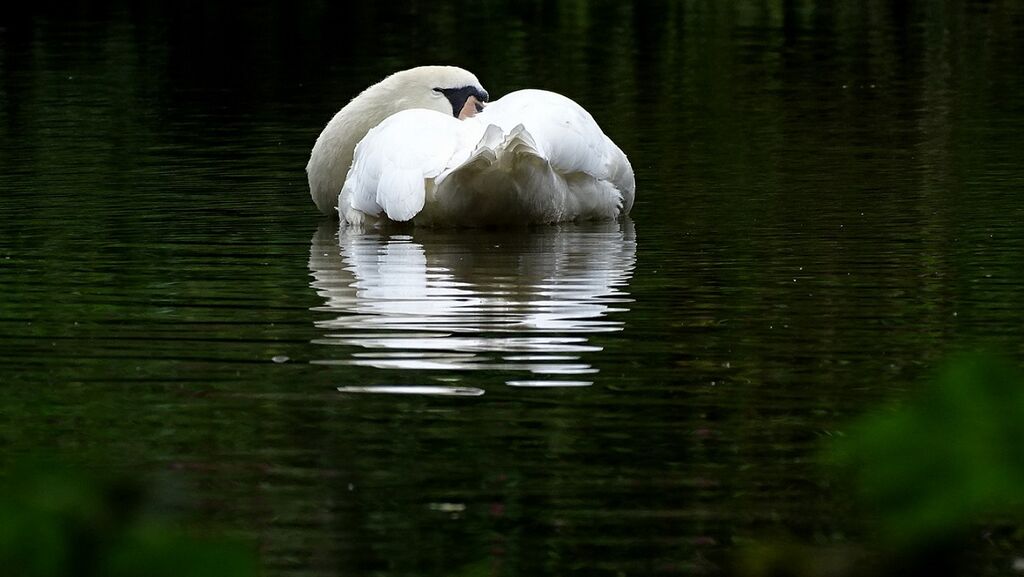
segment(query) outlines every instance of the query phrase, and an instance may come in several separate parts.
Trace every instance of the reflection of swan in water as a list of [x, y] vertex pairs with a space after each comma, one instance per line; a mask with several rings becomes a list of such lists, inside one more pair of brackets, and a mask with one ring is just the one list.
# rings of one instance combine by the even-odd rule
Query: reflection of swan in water
[[[317, 343], [347, 347], [344, 358], [314, 362], [398, 369], [524, 371], [533, 375], [579, 375], [598, 372], [580, 359], [580, 354], [602, 350], [588, 341], [587, 333], [621, 331], [624, 323], [608, 316], [630, 301], [625, 289], [635, 266], [635, 244], [632, 221], [565, 226], [527, 232], [433, 231], [418, 229], [403, 235], [345, 229], [339, 233], [337, 222], [323, 221], [312, 240], [309, 265], [313, 279], [311, 285], [326, 302], [318, 311], [333, 313], [333, 318], [316, 322], [327, 333]], [[569, 380], [509, 380], [509, 384], [541, 386], [587, 385], [589, 381]]]

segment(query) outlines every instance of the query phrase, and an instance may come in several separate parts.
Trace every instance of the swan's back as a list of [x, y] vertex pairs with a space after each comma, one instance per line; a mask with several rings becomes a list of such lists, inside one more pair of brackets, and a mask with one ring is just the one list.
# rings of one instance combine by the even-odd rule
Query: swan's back
[[617, 148], [611, 149], [607, 146], [606, 137], [590, 114], [569, 98], [556, 93], [540, 90], [521, 90], [507, 95], [489, 105], [476, 119], [482, 123], [498, 125], [507, 134], [521, 124], [534, 139], [541, 153], [555, 169], [564, 173], [583, 172], [597, 176], [602, 175], [615, 152], [622, 153]]

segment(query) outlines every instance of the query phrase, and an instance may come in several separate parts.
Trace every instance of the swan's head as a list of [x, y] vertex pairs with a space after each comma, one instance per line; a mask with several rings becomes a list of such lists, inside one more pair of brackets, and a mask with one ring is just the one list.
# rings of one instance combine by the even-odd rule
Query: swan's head
[[488, 94], [474, 74], [460, 68], [451, 66], [422, 66], [393, 74], [380, 83], [381, 93], [375, 97], [386, 99], [393, 112], [411, 108], [425, 108], [435, 110], [461, 119], [470, 117], [481, 111], [483, 106], [488, 100]]
[[461, 119], [475, 115], [488, 100], [488, 95], [475, 75], [461, 68], [449, 66], [423, 66], [394, 73], [363, 91], [337, 113], [322, 131], [313, 148], [307, 167], [311, 196], [322, 212], [332, 214], [337, 204], [337, 199], [352, 161], [356, 144], [375, 126], [391, 115], [406, 109], [422, 108], [434, 110]]

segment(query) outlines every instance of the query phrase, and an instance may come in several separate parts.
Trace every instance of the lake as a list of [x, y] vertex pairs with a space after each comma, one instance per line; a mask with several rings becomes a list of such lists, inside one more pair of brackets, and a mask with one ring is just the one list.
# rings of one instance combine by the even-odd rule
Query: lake
[[[266, 575], [724, 575], [742, 544], [779, 534], [816, 543], [859, 541], [850, 498], [832, 489], [816, 458], [822, 445], [864, 411], [908, 397], [949, 355], [979, 346], [1024, 361], [1024, 5], [1012, 2], [753, 1], [483, 2], [337, 3], [85, 3], [69, 9], [42, 2], [1, 16], [0, 41], [0, 466], [30, 455], [55, 455], [83, 467], [138, 472], [161, 487], [162, 498], [200, 522], [257, 541]], [[558, 91], [583, 104], [630, 158], [637, 177], [636, 205], [622, 222], [569, 224], [519, 231], [429, 230], [353, 233], [316, 212], [303, 172], [313, 142], [332, 114], [362, 89], [396, 70], [427, 63], [456, 64], [473, 71], [494, 97], [525, 86]], [[1021, 552], [978, 538], [976, 573], [1006, 574]]]

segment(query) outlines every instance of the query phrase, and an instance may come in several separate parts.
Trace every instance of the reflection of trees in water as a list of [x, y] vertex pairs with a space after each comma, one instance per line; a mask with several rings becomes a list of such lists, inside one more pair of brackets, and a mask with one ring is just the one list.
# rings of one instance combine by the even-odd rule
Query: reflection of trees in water
[[[622, 322], [608, 316], [630, 300], [624, 288], [633, 274], [636, 247], [631, 221], [624, 222], [562, 227], [516, 232], [446, 231], [416, 231], [411, 234], [363, 233], [341, 230], [332, 222], [324, 222], [312, 239], [309, 265], [313, 279], [312, 286], [326, 302], [320, 310], [337, 315], [316, 325], [327, 332], [318, 343], [356, 348], [347, 358], [321, 361], [325, 363], [400, 369], [453, 370], [494, 369], [548, 375], [580, 375], [598, 372], [580, 356], [602, 350], [588, 341], [589, 334], [622, 330]], [[509, 384], [588, 384], [584, 381], [513, 381]]]

